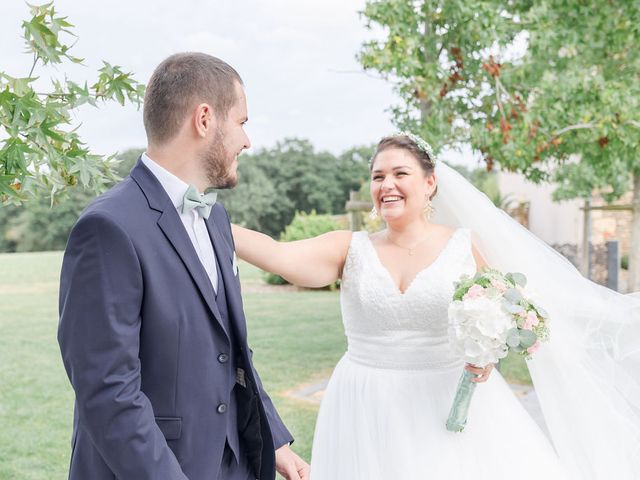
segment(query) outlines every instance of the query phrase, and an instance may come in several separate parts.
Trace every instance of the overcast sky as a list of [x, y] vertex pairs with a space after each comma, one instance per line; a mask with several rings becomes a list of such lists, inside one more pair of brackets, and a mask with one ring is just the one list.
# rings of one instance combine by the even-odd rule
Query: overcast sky
[[[220, 57], [235, 67], [243, 78], [248, 99], [249, 119], [247, 130], [255, 148], [269, 147], [285, 137], [308, 138], [316, 148], [339, 153], [352, 146], [372, 143], [393, 130], [388, 108], [399, 101], [392, 91], [391, 85], [371, 74], [365, 74], [355, 58], [363, 41], [373, 38], [358, 13], [364, 6], [365, 0], [127, 0], [55, 0], [56, 9], [75, 25], [74, 32], [80, 37], [71, 53], [86, 59], [86, 67], [64, 66], [55, 71], [35, 69], [44, 78], [69, 76], [73, 80], [94, 80], [103, 59], [135, 73], [136, 80], [146, 83], [156, 65], [170, 54], [182, 51], [201, 51]], [[141, 112], [134, 107], [107, 106], [99, 109], [87, 108], [77, 114], [83, 138], [98, 153], [105, 154], [146, 145]], [[2, 0], [0, 7], [0, 69], [13, 76], [27, 76], [32, 59], [24, 53], [20, 24], [29, 17], [28, 6], [21, 0]], [[467, 164], [476, 163], [465, 154]], [[457, 164], [465, 160], [456, 155]]]

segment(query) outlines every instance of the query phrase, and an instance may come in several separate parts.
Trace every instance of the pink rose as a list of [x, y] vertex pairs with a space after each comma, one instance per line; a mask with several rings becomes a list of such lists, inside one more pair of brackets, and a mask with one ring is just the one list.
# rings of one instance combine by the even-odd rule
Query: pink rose
[[540, 341], [536, 341], [531, 347], [527, 348], [527, 352], [532, 355], [536, 353], [540, 347]]
[[479, 285], [475, 284], [468, 290], [469, 291], [465, 294], [464, 299], [471, 299], [478, 298], [484, 296], [484, 288]]
[[532, 326], [536, 326], [539, 324], [539, 320], [537, 316], [534, 312], [528, 312], [523, 326], [522, 328], [528, 330], [532, 330]]

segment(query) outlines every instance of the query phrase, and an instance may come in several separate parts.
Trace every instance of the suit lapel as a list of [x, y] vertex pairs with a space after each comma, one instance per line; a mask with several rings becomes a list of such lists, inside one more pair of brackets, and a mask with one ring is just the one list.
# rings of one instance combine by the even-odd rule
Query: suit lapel
[[171, 243], [183, 262], [197, 286], [207, 305], [227, 335], [228, 333], [224, 327], [219, 310], [215, 301], [215, 292], [208, 276], [194, 249], [193, 245], [179, 217], [176, 212], [164, 212], [158, 220], [158, 225]]
[[213, 212], [206, 223], [214, 248], [220, 270], [222, 281], [224, 282], [228, 309], [230, 314], [230, 324], [234, 324], [240, 341], [244, 342], [247, 335], [240, 291], [237, 285], [238, 281], [233, 271], [232, 261], [234, 253], [231, 246], [226, 242], [214, 220]]
[[140, 160], [131, 172], [131, 176], [138, 184], [147, 198], [150, 208], [161, 212], [160, 216], [157, 221], [159, 227], [169, 241], [187, 269], [209, 309], [227, 336], [228, 336], [215, 300], [215, 292], [206, 271], [199, 259], [191, 241], [174, 206], [161, 185]]

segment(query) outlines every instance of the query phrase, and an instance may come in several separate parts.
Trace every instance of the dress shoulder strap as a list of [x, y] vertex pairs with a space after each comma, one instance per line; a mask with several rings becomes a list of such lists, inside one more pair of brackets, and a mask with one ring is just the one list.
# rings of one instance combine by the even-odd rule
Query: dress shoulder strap
[[353, 233], [347, 254], [343, 271], [343, 279], [351, 273], [353, 273], [357, 266], [361, 265], [364, 260], [366, 249], [366, 242], [370, 241], [368, 237], [369, 233], [366, 231], [358, 231]]

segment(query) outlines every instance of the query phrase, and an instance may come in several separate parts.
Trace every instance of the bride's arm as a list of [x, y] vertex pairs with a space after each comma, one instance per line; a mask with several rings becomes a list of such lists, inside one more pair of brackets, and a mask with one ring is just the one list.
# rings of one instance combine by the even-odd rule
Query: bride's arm
[[281, 276], [294, 285], [316, 288], [328, 285], [340, 278], [352, 235], [351, 231], [337, 231], [329, 232], [313, 238], [290, 242], [279, 242], [264, 234], [235, 225], [231, 225], [237, 254], [240, 258], [262, 269]]

